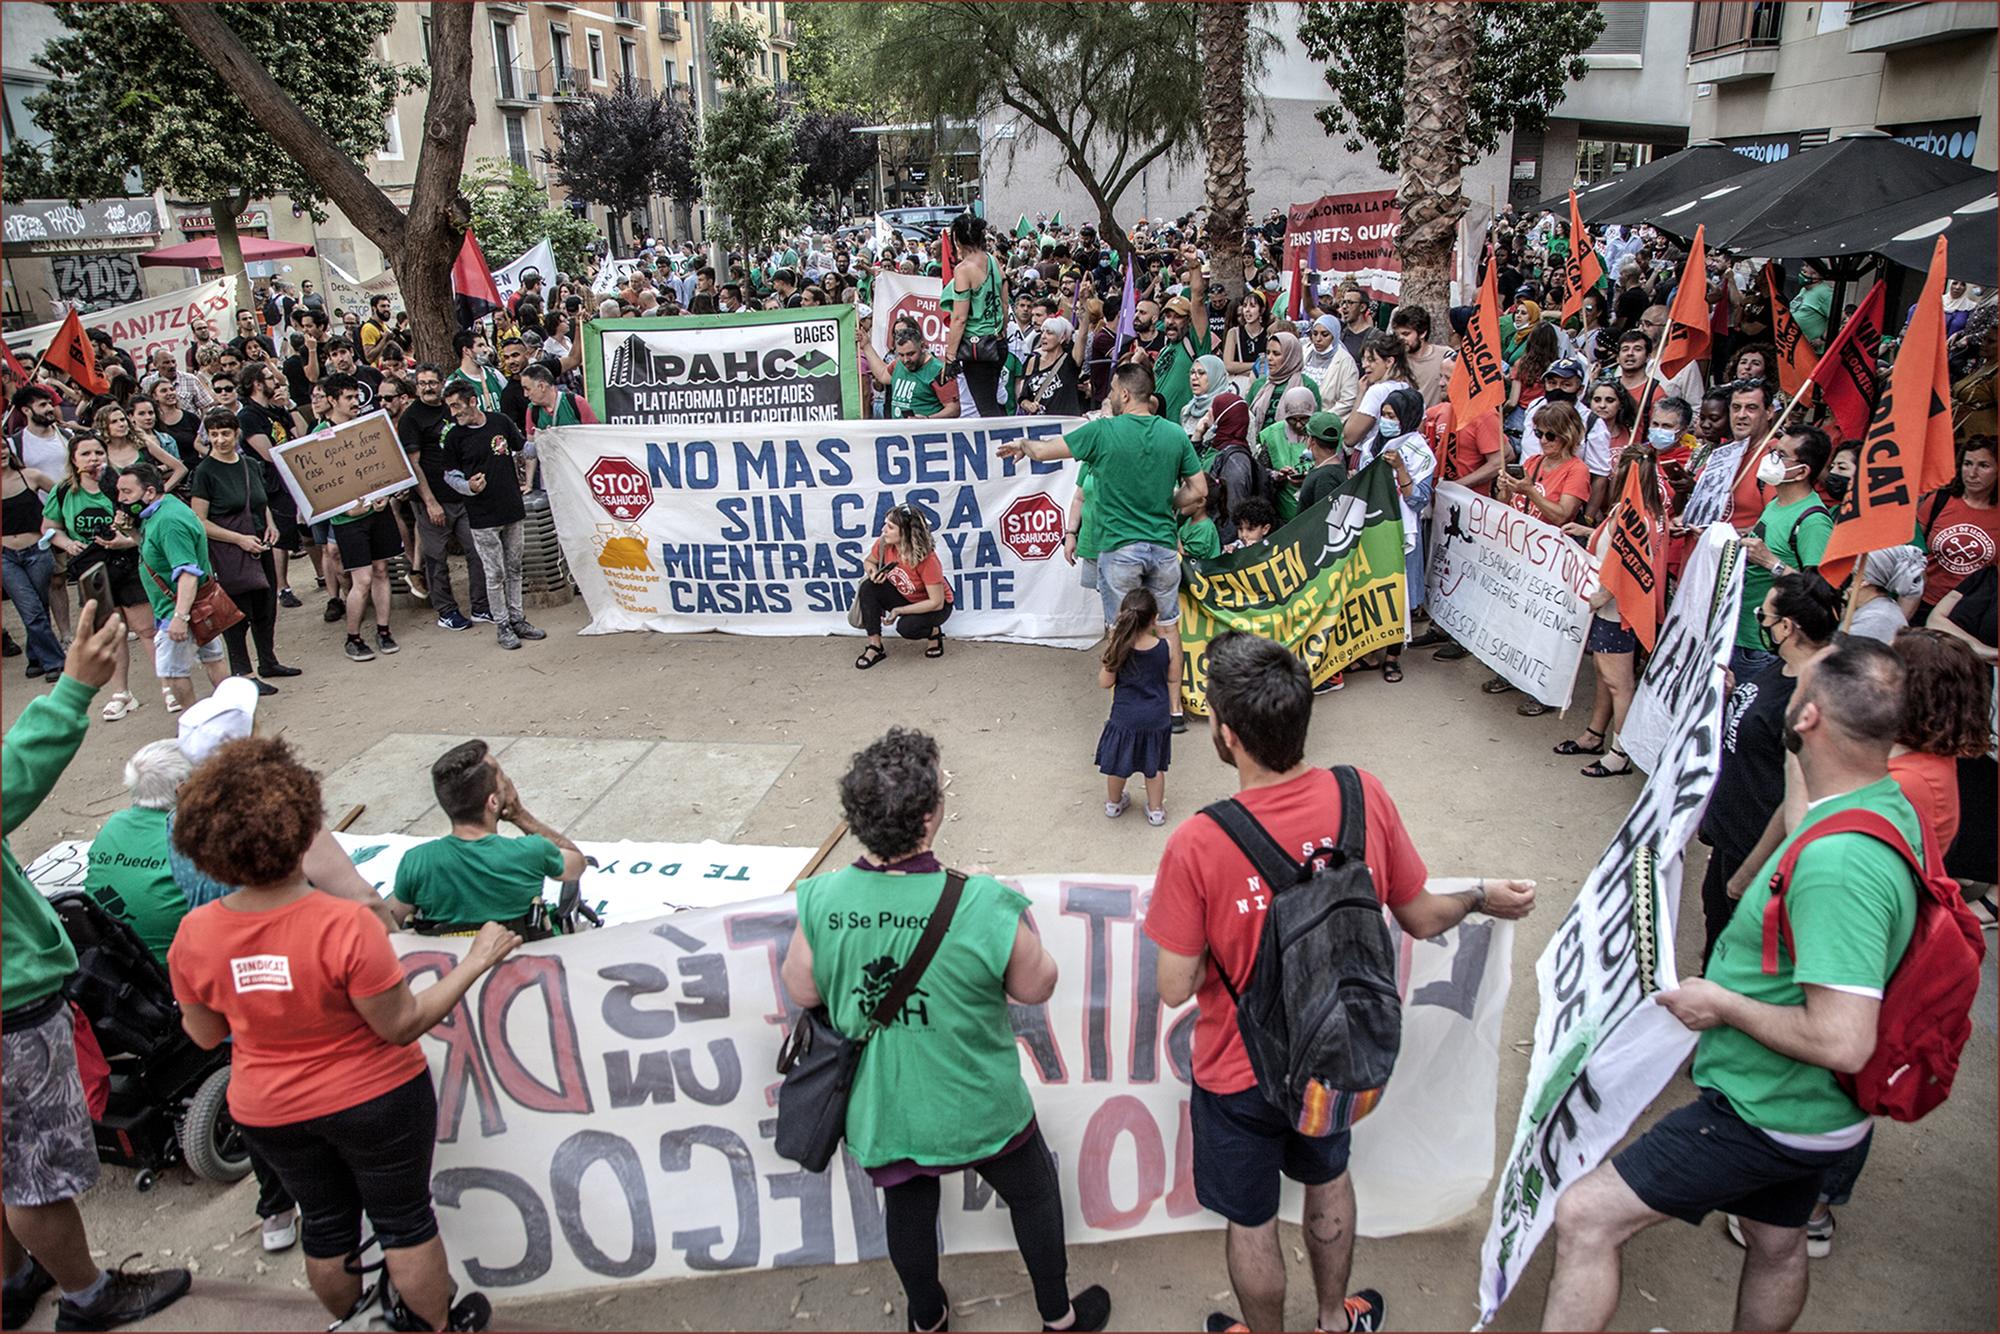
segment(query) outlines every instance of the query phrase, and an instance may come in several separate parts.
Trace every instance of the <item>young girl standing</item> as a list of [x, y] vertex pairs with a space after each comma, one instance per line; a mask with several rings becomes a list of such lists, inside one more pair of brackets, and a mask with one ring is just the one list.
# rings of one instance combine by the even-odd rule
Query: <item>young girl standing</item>
[[1112, 710], [1098, 742], [1097, 764], [1107, 780], [1106, 818], [1118, 818], [1130, 805], [1126, 781], [1135, 771], [1144, 777], [1147, 821], [1155, 827], [1165, 825], [1164, 788], [1171, 743], [1169, 649], [1153, 629], [1159, 612], [1154, 597], [1142, 586], [1125, 595], [1109, 638], [1100, 673], [1100, 687], [1114, 690]]

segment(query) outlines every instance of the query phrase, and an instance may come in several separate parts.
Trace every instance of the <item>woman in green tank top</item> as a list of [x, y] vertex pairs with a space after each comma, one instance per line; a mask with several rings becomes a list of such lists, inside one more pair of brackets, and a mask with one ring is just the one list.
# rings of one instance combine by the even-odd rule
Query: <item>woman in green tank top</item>
[[957, 263], [940, 297], [940, 306], [949, 309], [950, 323], [945, 340], [945, 361], [957, 364], [981, 417], [1005, 416], [1008, 410], [1000, 395], [1007, 353], [1002, 334], [1009, 302], [1006, 279], [1001, 263], [988, 252], [986, 221], [968, 212], [953, 220], [950, 235], [957, 252]]
[[[1061, 1192], [1052, 1156], [1040, 1132], [1009, 1019], [1008, 1002], [1043, 1004], [1055, 990], [1057, 966], [1023, 916], [1029, 899], [986, 874], [969, 875], [941, 942], [902, 1010], [867, 1042], [854, 1076], [845, 1127], [848, 1151], [883, 1191], [886, 1246], [908, 1298], [909, 1329], [934, 1331], [945, 1326], [949, 1301], [937, 1278], [940, 1177], [966, 1169], [978, 1172], [1007, 1204], [1045, 1328], [1102, 1330], [1111, 1306], [1102, 1286], [1069, 1295]], [[858, 1038], [923, 933], [948, 878], [930, 848], [945, 814], [937, 742], [922, 732], [895, 728], [857, 756], [838, 786], [844, 814], [867, 853], [850, 867], [802, 881], [797, 890], [798, 921], [781, 972], [788, 996], [801, 1007], [824, 1006], [838, 1031]]]

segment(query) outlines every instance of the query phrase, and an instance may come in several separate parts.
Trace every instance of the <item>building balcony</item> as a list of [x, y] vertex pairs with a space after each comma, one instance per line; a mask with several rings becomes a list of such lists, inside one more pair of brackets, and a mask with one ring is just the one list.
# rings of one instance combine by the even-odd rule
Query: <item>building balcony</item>
[[677, 42], [681, 39], [681, 15], [678, 9], [663, 0], [658, 4], [657, 25], [658, 36], [662, 41]]
[[1783, 7], [1775, 3], [1737, 3], [1726, 0], [1704, 0], [1696, 5], [1691, 29], [1688, 74], [1689, 83], [1726, 83], [1771, 77], [1776, 69]]
[[622, 89], [628, 87], [640, 96], [650, 98], [654, 96], [655, 84], [648, 78], [631, 75], [620, 75], [615, 81], [615, 85]]
[[620, 25], [632, 27], [643, 27], [643, 20], [638, 17], [639, 5], [632, 0], [614, 0], [612, 17], [614, 22]]
[[496, 100], [501, 106], [525, 106], [532, 105], [539, 101], [539, 91], [534, 73], [519, 65], [495, 64]]
[[797, 26], [795, 20], [785, 19], [772, 25], [769, 38], [771, 46], [791, 49], [797, 45]]
[[1868, 3], [1854, 3], [1849, 10], [1848, 49], [1854, 53], [1887, 51], [1962, 37], [1992, 36], [1994, 29], [1994, 7], [1989, 3], [1917, 3], [1912, 0], [1874, 0]]
[[528, 11], [525, 3], [515, 3], [510, 0], [487, 0], [487, 6], [489, 10], [512, 14], [524, 14]]
[[542, 68], [540, 83], [551, 101], [570, 101], [582, 98], [588, 92], [588, 76], [586, 71], [578, 67], [563, 65], [552, 62]]

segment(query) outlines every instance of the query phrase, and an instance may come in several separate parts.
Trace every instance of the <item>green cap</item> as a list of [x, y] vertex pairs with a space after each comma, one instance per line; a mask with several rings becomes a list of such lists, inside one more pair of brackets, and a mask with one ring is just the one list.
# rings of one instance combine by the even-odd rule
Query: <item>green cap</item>
[[1307, 424], [1307, 434], [1316, 440], [1337, 445], [1342, 443], [1344, 423], [1340, 415], [1328, 410], [1321, 410], [1312, 415]]

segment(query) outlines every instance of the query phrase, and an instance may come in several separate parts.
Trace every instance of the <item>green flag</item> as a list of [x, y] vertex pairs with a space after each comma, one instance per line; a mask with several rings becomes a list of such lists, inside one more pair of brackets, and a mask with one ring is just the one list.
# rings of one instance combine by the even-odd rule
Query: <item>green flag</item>
[[1050, 225], [1053, 228], [1060, 229], [1063, 225], [1062, 213], [1059, 209], [1054, 216]]
[[1014, 234], [1017, 239], [1025, 239], [1034, 234], [1035, 228], [1024, 213], [1019, 216]]

